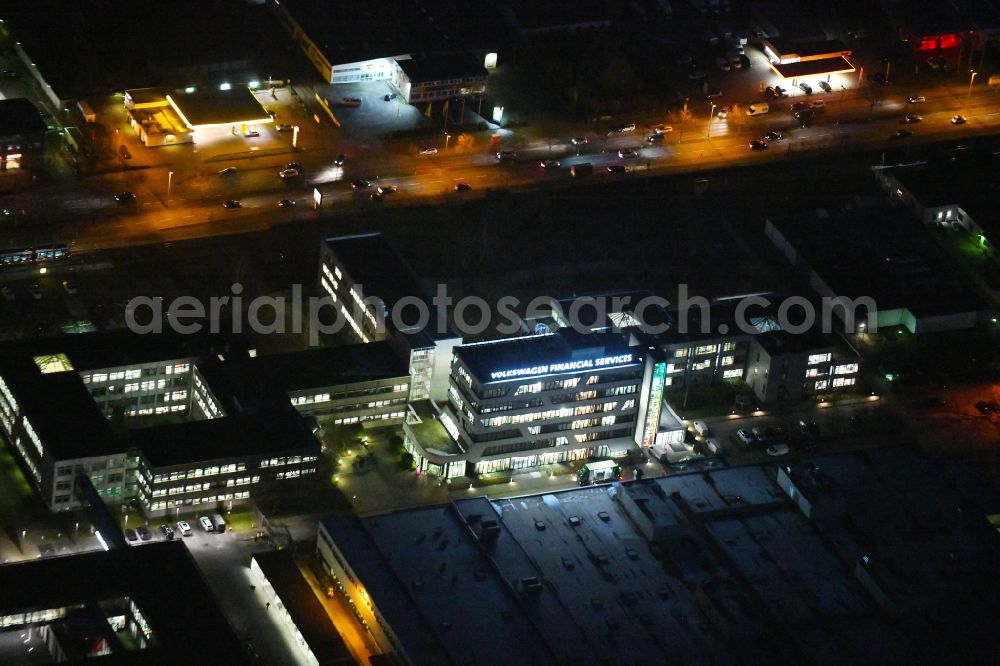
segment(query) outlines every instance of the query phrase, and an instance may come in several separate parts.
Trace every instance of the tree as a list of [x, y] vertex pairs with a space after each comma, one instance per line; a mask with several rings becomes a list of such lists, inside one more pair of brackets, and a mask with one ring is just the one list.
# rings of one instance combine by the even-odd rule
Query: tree
[[401, 454], [405, 451], [403, 438], [399, 434], [394, 434], [387, 438], [393, 452]]
[[685, 124], [691, 120], [693, 114], [689, 108], [687, 99], [681, 109], [672, 111], [668, 114], [672, 123], [679, 126], [678, 144], [682, 140]]
[[404, 452], [400, 457], [399, 462], [400, 469], [405, 470], [412, 470], [414, 467], [415, 460], [412, 454], [408, 452]]
[[472, 152], [475, 148], [475, 139], [470, 133], [462, 133], [455, 139], [454, 149], [456, 152], [463, 153], [467, 153]]
[[727, 120], [729, 125], [736, 128], [738, 133], [740, 133], [746, 122], [747, 117], [743, 108], [737, 104], [733, 104], [728, 113]]

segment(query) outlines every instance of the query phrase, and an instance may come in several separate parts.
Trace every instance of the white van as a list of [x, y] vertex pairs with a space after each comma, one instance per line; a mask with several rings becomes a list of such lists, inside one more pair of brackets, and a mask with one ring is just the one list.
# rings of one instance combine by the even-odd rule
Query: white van
[[199, 516], [199, 523], [205, 532], [214, 532], [215, 530], [214, 526], [212, 522], [208, 517], [204, 516]]
[[764, 114], [769, 112], [769, 107], [768, 103], [759, 103], [748, 106], [746, 110], [746, 115], [749, 116]]
[[696, 434], [703, 437], [709, 434], [710, 430], [707, 424], [704, 421], [696, 420], [691, 423]]

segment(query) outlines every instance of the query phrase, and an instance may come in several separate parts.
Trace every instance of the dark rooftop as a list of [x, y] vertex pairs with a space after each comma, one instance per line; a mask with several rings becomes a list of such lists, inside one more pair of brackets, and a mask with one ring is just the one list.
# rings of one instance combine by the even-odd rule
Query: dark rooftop
[[14, 98], [12, 99], [0, 99], [0, 136], [25, 135], [35, 133], [42, 133], [46, 131], [47, 127], [38, 109], [30, 100], [23, 98]]
[[488, 73], [483, 64], [482, 59], [472, 54], [452, 54], [448, 55], [422, 57], [409, 60], [399, 60], [399, 64], [412, 82], [416, 83], [461, 78], [486, 77]]
[[922, 164], [893, 167], [884, 171], [903, 185], [922, 206], [930, 208], [948, 205], [958, 205], [974, 219], [976, 223], [992, 235], [1000, 234], [1000, 217], [996, 205], [996, 192], [1000, 191], [1000, 157], [992, 154], [979, 154], [966, 159], [958, 159]]
[[984, 306], [932, 239], [924, 225], [906, 210], [888, 205], [873, 205], [831, 210], [823, 209], [769, 220], [789, 242], [801, 261], [810, 266], [835, 294], [851, 298], [871, 296], [881, 312], [904, 307], [918, 317], [981, 311]]
[[271, 119], [262, 105], [245, 85], [234, 84], [230, 90], [221, 90], [216, 87], [202, 86], [189, 93], [174, 91], [168, 95], [192, 127], [207, 125], [220, 125], [231, 124], [236, 125], [246, 122], [271, 122]]
[[[103, 664], [175, 664], [181, 661], [191, 662], [192, 650], [196, 650], [198, 663], [235, 664], [249, 663], [235, 633], [224, 617], [185, 544], [176, 541], [150, 543], [143, 546], [49, 558], [0, 567], [0, 616], [29, 611], [93, 604], [124, 597], [131, 598], [143, 614], [155, 638], [155, 644], [140, 651], [127, 651], [101, 657], [98, 661]], [[75, 659], [70, 663], [91, 663], [92, 660]], [[192, 609], [197, 609], [197, 618], [192, 618]]]
[[[630, 347], [619, 333], [599, 332], [588, 334], [579, 333], [570, 328], [562, 328], [555, 333], [544, 335], [536, 335], [463, 346], [455, 348], [455, 356], [461, 359], [473, 375], [481, 382], [514, 380], [530, 376], [549, 374], [548, 370], [503, 378], [491, 379], [491, 373], [499, 371], [526, 369], [573, 361], [623, 355], [631, 355], [631, 364], [640, 364], [643, 359], [642, 348]], [[571, 370], [553, 370], [551, 374], [559, 374]]]
[[354, 660], [329, 615], [310, 586], [305, 580], [291, 553], [285, 550], [257, 553], [253, 555], [264, 576], [270, 583], [311, 651], [321, 665], [354, 664]]
[[550, 0], [543, 2], [532, 0], [517, 0], [510, 5], [514, 22], [520, 30], [535, 30], [591, 23], [610, 22], [612, 17], [606, 4], [600, 0]]

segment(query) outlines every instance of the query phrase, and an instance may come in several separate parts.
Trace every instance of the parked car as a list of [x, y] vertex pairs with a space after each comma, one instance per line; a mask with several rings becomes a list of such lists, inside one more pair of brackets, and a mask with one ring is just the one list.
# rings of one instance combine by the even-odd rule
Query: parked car
[[824, 81], [820, 81], [818, 84], [821, 89], [825, 92], [831, 92], [832, 88], [828, 82]]
[[383, 100], [387, 102], [393, 100], [398, 96], [394, 93], [387, 93], [389, 94], [384, 95]]
[[223, 207], [227, 209], [234, 209], [242, 207], [242, 203], [238, 200], [228, 199], [223, 202]]
[[134, 542], [138, 540], [138, 536], [135, 530], [131, 528], [124, 529], [124, 535], [128, 542]]
[[770, 456], [780, 456], [788, 454], [790, 450], [788, 444], [777, 444], [769, 446], [766, 450], [766, 454]]
[[745, 429], [739, 429], [736, 434], [741, 443], [745, 446], [750, 446], [755, 442], [755, 438], [751, 432]]
[[161, 532], [167, 540], [173, 540], [174, 536], [174, 531], [168, 524], [163, 524], [159, 527]]
[[809, 95], [813, 93], [813, 88], [807, 83], [803, 82], [798, 84], [798, 86], [805, 94]]
[[767, 434], [763, 428], [759, 427], [754, 427], [751, 432], [757, 441], [762, 442], [767, 442], [768, 438]]
[[148, 529], [144, 526], [140, 525], [135, 528], [136, 533], [141, 541], [148, 541], [151, 539], [151, 535]]
[[215, 530], [214, 524], [212, 522], [207, 516], [199, 516], [198, 521], [200, 525], [205, 532], [214, 532]]
[[192, 530], [190, 524], [184, 520], [179, 520], [176, 524], [178, 531], [184, 536], [192, 536]]

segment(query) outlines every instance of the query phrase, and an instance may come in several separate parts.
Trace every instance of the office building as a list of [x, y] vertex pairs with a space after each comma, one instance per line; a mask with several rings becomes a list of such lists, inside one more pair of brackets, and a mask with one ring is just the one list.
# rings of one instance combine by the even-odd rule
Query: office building
[[416, 275], [383, 236], [376, 233], [326, 238], [321, 244], [319, 272], [320, 293], [333, 299], [338, 316], [346, 324], [342, 330], [351, 339], [365, 343], [387, 340], [407, 362], [410, 375], [410, 401], [429, 399], [439, 402], [447, 400], [449, 368], [453, 349], [462, 340], [453, 329], [445, 311], [438, 311], [421, 286]]

